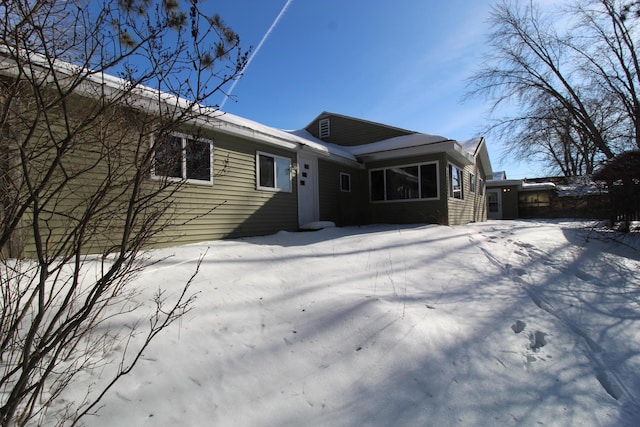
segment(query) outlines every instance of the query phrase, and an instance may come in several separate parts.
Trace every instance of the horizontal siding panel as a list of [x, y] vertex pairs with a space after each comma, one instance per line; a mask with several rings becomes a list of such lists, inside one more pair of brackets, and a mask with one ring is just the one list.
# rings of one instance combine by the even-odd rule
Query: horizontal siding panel
[[365, 144], [379, 141], [398, 136], [411, 134], [414, 132], [373, 122], [344, 116], [330, 114], [319, 117], [306, 128], [309, 133], [318, 138], [319, 136], [319, 121], [325, 118], [330, 118], [330, 136], [322, 139], [328, 142], [339, 144], [345, 146], [351, 146]]
[[297, 200], [295, 192], [284, 192], [257, 190], [256, 185], [255, 157], [258, 150], [276, 155], [290, 158], [293, 166], [296, 154], [288, 151], [223, 135], [213, 135], [214, 147], [214, 186], [201, 186], [187, 183], [175, 197], [177, 213], [173, 223], [180, 224], [170, 230], [166, 240], [179, 244], [231, 237], [270, 234], [280, 230], [297, 230]]
[[[357, 225], [361, 225], [366, 223], [366, 210], [368, 185], [366, 181], [366, 171], [362, 169], [348, 167], [341, 164], [320, 160], [318, 164], [320, 220], [335, 222], [338, 226]], [[343, 192], [340, 188], [340, 173], [346, 173], [350, 175], [351, 183], [351, 192]]]
[[[477, 164], [467, 165], [463, 168], [463, 188], [464, 196], [463, 200], [448, 198], [448, 221], [449, 225], [461, 225], [478, 221], [486, 221], [486, 190], [480, 195], [480, 179], [485, 180], [483, 173], [478, 168]], [[470, 189], [470, 174], [476, 175], [476, 191], [471, 193]], [[448, 172], [447, 174], [447, 197], [448, 195]], [[461, 165], [448, 161], [458, 167]]]
[[[161, 220], [170, 225], [152, 240], [152, 246], [168, 246], [214, 239], [273, 233], [279, 230], [297, 230], [297, 199], [295, 186], [290, 193], [256, 190], [255, 158], [257, 150], [289, 158], [295, 164], [295, 153], [279, 148], [214, 133], [208, 133], [203, 136], [212, 140], [214, 145], [213, 173], [214, 177], [213, 185], [203, 185], [195, 183], [181, 183], [168, 189], [165, 195], [175, 192], [172, 196], [173, 204]], [[53, 250], [67, 235], [75, 223], [70, 217], [79, 217], [107, 171], [106, 164], [99, 163], [94, 169], [82, 175], [77, 182], [68, 186], [59, 199], [50, 208], [60, 213], [44, 218], [39, 224], [46, 230], [49, 247]], [[106, 205], [109, 210], [109, 222], [98, 224], [91, 234], [85, 252], [99, 253], [112, 248], [120, 239], [126, 206], [115, 200]], [[78, 170], [99, 159], [100, 155], [90, 143], [79, 145], [76, 152], [69, 156], [66, 166], [68, 170]], [[124, 159], [118, 167], [123, 167], [122, 178], [126, 183], [135, 142], [121, 147], [124, 153], [117, 158]], [[35, 254], [34, 240], [29, 228], [25, 227], [23, 235], [26, 246], [24, 251], [27, 256]], [[148, 189], [156, 188], [162, 181], [150, 178], [146, 185]], [[124, 137], [118, 135], [119, 141]]]

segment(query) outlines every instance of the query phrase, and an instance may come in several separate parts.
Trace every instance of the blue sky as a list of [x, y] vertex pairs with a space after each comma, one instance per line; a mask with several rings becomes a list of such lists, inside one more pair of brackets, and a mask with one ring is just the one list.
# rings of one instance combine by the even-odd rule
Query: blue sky
[[[482, 100], [461, 101], [466, 89], [466, 80], [478, 67], [483, 55], [489, 30], [487, 20], [492, 0], [312, 0], [235, 0], [210, 3], [211, 7], [240, 35], [243, 47], [257, 47], [263, 41], [241, 79], [232, 90], [233, 100], [225, 101], [223, 110], [276, 128], [287, 129], [303, 128], [324, 110], [421, 132], [440, 135], [459, 140], [475, 137], [486, 123], [486, 106]], [[502, 150], [497, 140], [487, 139], [494, 170], [506, 170], [509, 178], [531, 177], [543, 174], [538, 166], [510, 159], [501, 162]], [[287, 8], [267, 38], [266, 34], [287, 3]], [[220, 104], [224, 101], [221, 97], [209, 101]]]

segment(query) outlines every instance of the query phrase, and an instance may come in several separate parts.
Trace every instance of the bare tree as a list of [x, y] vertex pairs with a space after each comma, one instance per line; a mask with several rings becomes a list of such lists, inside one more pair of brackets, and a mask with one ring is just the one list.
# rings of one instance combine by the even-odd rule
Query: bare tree
[[[248, 55], [239, 49], [239, 37], [216, 15], [204, 15], [197, 0], [177, 1], [128, 0], [96, 2], [73, 0], [7, 0], [0, 5], [0, 237], [0, 289], [2, 293], [0, 327], [0, 418], [3, 426], [57, 419], [59, 423], [77, 423], [87, 413], [93, 413], [104, 393], [133, 368], [153, 338], [190, 308], [189, 286], [197, 270], [172, 299], [159, 290], [148, 325], [136, 324], [127, 332], [107, 326], [116, 318], [139, 307], [131, 281], [145, 266], [144, 250], [174, 223], [172, 199], [185, 183], [161, 177], [150, 178], [157, 164], [155, 154], [169, 143], [174, 133], [206, 112], [210, 117], [215, 108], [204, 109], [200, 106], [232, 79], [238, 78]], [[80, 374], [95, 368], [109, 348], [124, 342], [124, 350], [111, 377], [87, 392], [84, 400], [61, 405], [53, 405]], [[170, 167], [165, 155], [163, 167]]]
[[528, 112], [526, 117], [515, 118], [501, 123], [496, 132], [501, 138], [512, 142], [506, 154], [518, 158], [537, 160], [548, 166], [548, 173], [554, 174], [558, 171], [565, 176], [580, 176], [586, 174], [592, 174], [598, 163], [599, 154], [587, 135], [583, 135], [581, 127], [575, 125], [570, 115], [561, 106], [541, 103], [536, 106], [537, 110]]
[[[555, 10], [553, 15], [544, 13], [534, 2], [521, 3], [506, 0], [493, 7], [491, 18], [492, 30], [490, 34], [491, 50], [481, 69], [472, 76], [469, 96], [480, 95], [489, 97], [496, 112], [503, 106], [514, 112], [495, 120], [490, 129], [509, 130], [509, 140], [504, 142], [508, 150], [512, 149], [521, 154], [530, 150], [526, 146], [537, 140], [535, 151], [542, 150], [545, 161], [567, 174], [593, 171], [593, 161], [610, 158], [630, 147], [640, 147], [640, 105], [638, 93], [640, 70], [635, 43], [638, 35], [638, 13], [631, 13], [638, 3], [620, 0], [591, 0]], [[541, 142], [537, 137], [541, 128], [546, 130], [545, 139]]]

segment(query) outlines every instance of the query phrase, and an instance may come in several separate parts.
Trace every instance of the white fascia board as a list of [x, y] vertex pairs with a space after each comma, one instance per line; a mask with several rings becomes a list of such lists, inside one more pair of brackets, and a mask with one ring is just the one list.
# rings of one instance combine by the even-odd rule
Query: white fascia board
[[486, 145], [486, 141], [483, 137], [479, 145], [475, 155], [477, 160], [478, 158], [484, 167], [485, 175], [488, 176], [492, 176], [493, 172], [491, 163], [490, 159]]
[[[329, 151], [326, 147], [304, 138], [246, 119], [195, 103], [168, 93], [142, 85], [127, 90], [134, 96], [126, 99], [128, 105], [152, 114], [170, 113], [174, 111], [192, 109], [196, 112], [197, 116], [192, 120], [192, 124], [216, 131], [234, 135], [255, 141], [288, 149], [296, 150], [304, 146], [320, 155], [329, 156]], [[48, 60], [42, 54], [32, 53], [25, 57], [25, 65], [30, 67], [28, 78], [41, 80], [45, 82], [71, 85], [77, 83], [78, 75], [81, 81], [74, 89], [77, 94], [93, 99], [105, 99], [118, 102], [118, 97], [122, 95], [132, 83], [118, 77], [100, 72], [95, 72], [64, 61], [55, 61], [52, 66], [57, 74], [53, 79]], [[15, 59], [16, 54], [3, 47], [0, 51], [0, 75], [16, 78], [21, 74]]]

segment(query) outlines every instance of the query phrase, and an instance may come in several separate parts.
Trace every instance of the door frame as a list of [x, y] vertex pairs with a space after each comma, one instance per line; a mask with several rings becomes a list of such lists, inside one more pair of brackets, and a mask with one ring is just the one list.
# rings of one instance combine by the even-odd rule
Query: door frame
[[[487, 218], [490, 219], [500, 220], [503, 216], [502, 195], [502, 191], [501, 187], [496, 189], [486, 189], [487, 197], [486, 199], [487, 203]], [[495, 193], [497, 202], [497, 211], [493, 212], [491, 211], [489, 201], [489, 193]]]

